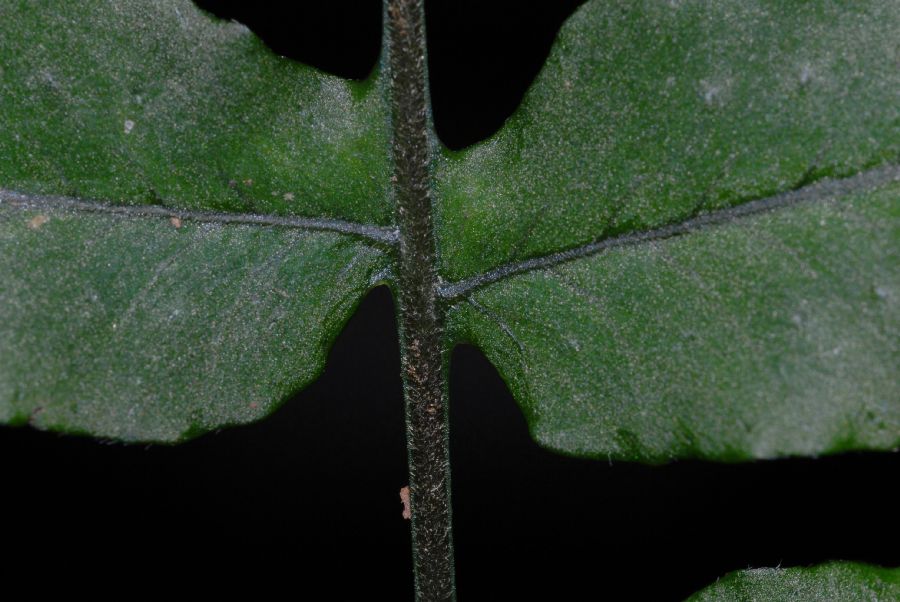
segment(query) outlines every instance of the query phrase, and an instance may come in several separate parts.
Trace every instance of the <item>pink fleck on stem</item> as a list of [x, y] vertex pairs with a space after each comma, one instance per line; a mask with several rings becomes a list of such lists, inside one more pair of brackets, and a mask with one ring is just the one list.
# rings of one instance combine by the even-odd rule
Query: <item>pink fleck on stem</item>
[[400, 489], [399, 495], [404, 508], [402, 512], [402, 517], [407, 520], [411, 519], [410, 491], [408, 486], [405, 486]]

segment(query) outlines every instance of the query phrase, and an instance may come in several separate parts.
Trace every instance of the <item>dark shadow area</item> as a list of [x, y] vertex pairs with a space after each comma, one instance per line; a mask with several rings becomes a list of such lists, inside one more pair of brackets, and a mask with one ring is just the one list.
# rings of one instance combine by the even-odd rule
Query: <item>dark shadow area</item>
[[4, 561], [3, 575], [20, 583], [39, 583], [49, 572], [57, 582], [92, 590], [117, 578], [179, 592], [196, 588], [208, 594], [240, 585], [275, 588], [303, 600], [313, 591], [332, 592], [334, 599], [411, 599], [413, 590], [408, 522], [402, 519], [398, 490], [407, 483], [403, 409], [399, 375], [399, 358], [392, 302], [388, 288], [382, 287], [369, 294], [334, 345], [320, 379], [263, 422], [206, 435], [178, 447], [102, 444], [91, 439], [38, 432], [30, 429], [0, 428], [0, 456], [4, 461], [0, 502], [3, 548], [13, 556]]
[[443, 143], [452, 149], [461, 149], [486, 138], [496, 132], [519, 105], [525, 93], [542, 66], [561, 25], [584, 0], [559, 0], [539, 2], [524, 2], [513, 0], [498, 0], [487, 2], [476, 0], [426, 0], [429, 75], [433, 114], [437, 133]]
[[[465, 148], [490, 136], [498, 130], [519, 105], [524, 94], [541, 68], [561, 25], [585, 0], [560, 0], [552, 2], [526, 3], [509, 0], [482, 2], [475, 0], [427, 0], [426, 5], [430, 90], [436, 131], [443, 143], [453, 149]], [[379, 0], [342, 0], [312, 3], [250, 3], [239, 0], [195, 0], [196, 5], [222, 18], [236, 20], [245, 24], [277, 53], [344, 78], [365, 79], [376, 65], [380, 51], [382, 9]]]
[[900, 490], [892, 486], [892, 475], [900, 474], [900, 454], [853, 454], [810, 460], [787, 460], [730, 465], [691, 461], [656, 467], [569, 458], [540, 449], [528, 436], [525, 420], [498, 374], [478, 350], [464, 345], [454, 352], [450, 386], [455, 535], [460, 600], [538, 600], [613, 599], [679, 601], [729, 571], [748, 567], [805, 565], [832, 559], [858, 560], [900, 566], [900, 526], [894, 517], [900, 504]]
[[194, 0], [197, 5], [221, 18], [237, 20], [248, 26], [276, 53], [344, 78], [365, 79], [376, 65], [381, 48], [382, 8], [381, 0], [330, 0], [326, 2], [248, 2], [240, 0]]

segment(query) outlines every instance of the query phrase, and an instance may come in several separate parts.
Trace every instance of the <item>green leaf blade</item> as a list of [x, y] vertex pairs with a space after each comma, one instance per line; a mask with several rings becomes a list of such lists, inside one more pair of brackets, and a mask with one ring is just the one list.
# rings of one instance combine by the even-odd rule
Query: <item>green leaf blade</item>
[[393, 239], [388, 117], [383, 81], [376, 73], [366, 82], [348, 82], [275, 55], [243, 26], [218, 20], [186, 0], [152, 2], [91, 0], [75, 6], [49, 2], [13, 2], [0, 6], [0, 275], [0, 421], [130, 441], [177, 441], [212, 429], [259, 419], [321, 372], [330, 343], [366, 291], [381, 277]]
[[386, 264], [385, 253], [347, 234], [251, 224], [218, 224], [184, 220], [177, 228], [167, 219], [52, 210], [29, 210], [0, 203], [0, 350], [0, 421], [130, 441], [174, 442], [219, 427], [260, 419], [321, 372], [329, 345]]
[[856, 449], [892, 449], [900, 446], [900, 390], [895, 377], [900, 358], [898, 171], [900, 164], [900, 71], [897, 66], [900, 12], [890, 0], [845, 3], [826, 0], [788, 5], [764, 1], [594, 2], [585, 3], [563, 27], [546, 65], [518, 111], [492, 139], [460, 153], [444, 153], [436, 169], [437, 229], [443, 297], [452, 304], [449, 321], [456, 341], [476, 343], [496, 366], [525, 412], [534, 438], [549, 448], [576, 455], [660, 462], [680, 457], [732, 460], [832, 453]]
[[877, 165], [900, 163], [900, 71], [897, 67], [900, 14], [892, 0], [847, 3], [828, 0], [790, 4], [734, 0], [719, 2], [646, 0], [641, 2], [596, 0], [583, 5], [563, 27], [544, 68], [514, 115], [492, 139], [459, 153], [445, 153], [437, 169], [435, 185], [442, 201], [436, 208], [442, 276], [449, 281], [464, 279], [504, 264], [560, 251], [607, 237], [676, 223], [698, 214], [768, 196], [826, 176], [846, 176]]
[[661, 462], [681, 456], [728, 460], [831, 453], [853, 449], [891, 449], [900, 445], [900, 392], [896, 378], [900, 332], [900, 258], [897, 251], [900, 186], [892, 169], [874, 190], [835, 194], [815, 193], [816, 199], [702, 228], [679, 236], [622, 246], [507, 278], [472, 290], [460, 298], [449, 316], [458, 340], [471, 341], [484, 350], [523, 407], [537, 442], [567, 454]]
[[856, 563], [840, 563], [834, 562], [806, 568], [800, 567], [781, 569], [758, 569], [738, 571], [729, 574], [720, 580], [689, 598], [686, 602], [818, 602], [824, 600], [840, 600], [844, 602], [892, 602], [900, 597], [900, 569], [884, 568]]
[[391, 225], [388, 111], [378, 74], [366, 82], [349, 82], [275, 55], [243, 26], [218, 20], [196, 8], [189, 0], [166, 0], [155, 2], [89, 0], [76, 6], [50, 2], [9, 2], [0, 7], [0, 70], [0, 189], [92, 199], [111, 203], [164, 205], [175, 208], [325, 217], [379, 225]]

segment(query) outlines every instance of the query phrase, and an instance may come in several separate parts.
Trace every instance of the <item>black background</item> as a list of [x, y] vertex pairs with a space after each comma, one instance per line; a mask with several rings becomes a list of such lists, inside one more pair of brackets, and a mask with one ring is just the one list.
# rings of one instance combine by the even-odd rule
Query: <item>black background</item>
[[[180, 446], [128, 446], [15, 428], [0, 428], [2, 542], [9, 559], [0, 565], [6, 585], [131, 597], [143, 593], [222, 595], [252, 589], [258, 599], [270, 594], [297, 599], [411, 599], [412, 583], [408, 522], [401, 519], [397, 492], [406, 482], [399, 358], [391, 295], [384, 287], [369, 294], [333, 347], [324, 376], [263, 422], [208, 435]], [[839, 558], [900, 565], [897, 518], [900, 457], [896, 454], [849, 454], [830, 458], [724, 465], [687, 461], [660, 467], [575, 460], [544, 452], [529, 440], [525, 422], [496, 372], [478, 351], [464, 346], [453, 353], [450, 390], [455, 530], [459, 595], [464, 600], [597, 599], [679, 600], [730, 570], [752, 566], [799, 565]], [[540, 3], [447, 0], [428, 2], [429, 60], [434, 117], [440, 138], [451, 147], [461, 148], [491, 135], [515, 108], [547, 54], [558, 27], [579, 2], [548, 1]], [[223, 16], [244, 21], [278, 52], [345, 77], [365, 78], [378, 59], [381, 11], [378, 0], [332, 0], [318, 5], [204, 1], [203, 5]]]

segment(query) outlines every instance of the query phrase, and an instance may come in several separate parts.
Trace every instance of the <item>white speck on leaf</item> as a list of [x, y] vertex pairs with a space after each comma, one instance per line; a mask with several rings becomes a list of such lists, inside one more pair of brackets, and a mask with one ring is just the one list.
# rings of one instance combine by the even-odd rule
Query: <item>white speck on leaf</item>
[[127, 118], [124, 122], [124, 134], [130, 134], [133, 129], [135, 125], [135, 122]]
[[714, 101], [715, 101], [721, 90], [719, 86], [713, 85], [706, 81], [701, 81], [702, 91], [702, 95], [704, 102], [708, 105], [712, 105]]

